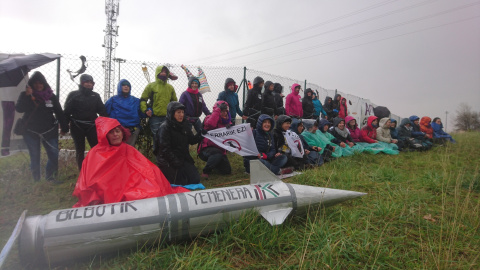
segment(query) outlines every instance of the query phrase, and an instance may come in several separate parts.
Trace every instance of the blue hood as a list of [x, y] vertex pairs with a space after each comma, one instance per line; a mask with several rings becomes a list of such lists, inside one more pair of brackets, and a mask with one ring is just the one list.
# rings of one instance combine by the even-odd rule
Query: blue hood
[[418, 120], [421, 118], [417, 117], [419, 116], [413, 115], [409, 117], [409, 119], [412, 125], [413, 125], [413, 122], [418, 119]]
[[271, 126], [269, 132], [273, 130], [275, 123], [274, 119], [268, 115], [266, 114], [261, 114], [258, 119], [256, 127], [257, 132], [264, 132], [262, 128], [262, 125], [263, 121], [267, 119], [271, 121]]
[[327, 120], [322, 118], [322, 120], [321, 118], [318, 125], [318, 129], [323, 133], [327, 132], [325, 131], [323, 130], [325, 129], [323, 129], [325, 125], [327, 125], [331, 126], [333, 124]]
[[293, 118], [291, 123], [290, 130], [300, 135], [300, 133], [298, 133], [298, 127], [302, 122], [303, 121], [296, 118]]
[[131, 93], [131, 85], [129, 81], [125, 79], [121, 79], [118, 84], [117, 87], [117, 95], [122, 96], [123, 96], [122, 90], [122, 86], [123, 82], [126, 82], [130, 88], [130, 90], [127, 96], [126, 94], [126, 97], [129, 97]]

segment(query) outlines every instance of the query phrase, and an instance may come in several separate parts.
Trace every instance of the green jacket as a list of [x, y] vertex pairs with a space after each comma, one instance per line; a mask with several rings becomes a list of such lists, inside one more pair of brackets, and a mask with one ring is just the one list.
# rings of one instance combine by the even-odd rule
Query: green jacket
[[[167, 105], [172, 101], [177, 101], [176, 93], [172, 85], [157, 78], [158, 75], [161, 71], [164, 66], [157, 66], [155, 73], [155, 82], [149, 83], [145, 88], [141, 96], [140, 103], [141, 112], [145, 112], [149, 107], [152, 108], [154, 116], [167, 116]], [[169, 72], [167, 68], [167, 78], [169, 74]]]

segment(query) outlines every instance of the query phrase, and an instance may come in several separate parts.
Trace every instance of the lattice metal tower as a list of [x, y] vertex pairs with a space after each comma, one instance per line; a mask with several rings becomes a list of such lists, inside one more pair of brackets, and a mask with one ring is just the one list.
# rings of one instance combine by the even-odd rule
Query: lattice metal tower
[[105, 34], [103, 47], [105, 48], [105, 59], [103, 63], [105, 77], [104, 88], [104, 103], [112, 96], [112, 92], [115, 88], [113, 80], [114, 78], [114, 65], [113, 60], [115, 57], [115, 50], [118, 44], [116, 38], [118, 35], [118, 31], [117, 18], [119, 14], [119, 0], [105, 0], [105, 11], [107, 19], [106, 29], [104, 30]]

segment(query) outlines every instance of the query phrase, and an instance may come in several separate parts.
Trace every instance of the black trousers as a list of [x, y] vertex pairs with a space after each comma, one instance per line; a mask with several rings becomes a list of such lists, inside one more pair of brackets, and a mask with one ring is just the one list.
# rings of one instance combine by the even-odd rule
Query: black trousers
[[167, 165], [160, 165], [159, 167], [162, 172], [170, 183], [177, 185], [183, 185], [181, 186], [192, 184], [196, 184], [200, 183], [200, 176], [194, 164], [185, 162], [181, 167], [177, 168], [172, 167]]
[[92, 148], [98, 144], [97, 136], [96, 127], [95, 125], [88, 125], [76, 123], [72, 122], [70, 126], [71, 126], [70, 131], [72, 137], [74, 141], [76, 152], [76, 159], [79, 170], [81, 170], [84, 158], [85, 146], [85, 138], [86, 138], [91, 148]]
[[199, 154], [200, 159], [207, 162], [203, 169], [203, 173], [207, 174], [211, 173], [213, 169], [217, 169], [222, 174], [231, 174], [231, 166], [228, 159], [227, 155], [224, 155], [222, 150], [215, 147], [207, 147], [202, 150]]

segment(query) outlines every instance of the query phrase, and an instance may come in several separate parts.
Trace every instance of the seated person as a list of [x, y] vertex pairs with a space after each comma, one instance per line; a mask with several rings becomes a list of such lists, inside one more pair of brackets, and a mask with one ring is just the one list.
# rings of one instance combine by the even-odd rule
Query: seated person
[[272, 132], [274, 122], [273, 118], [265, 114], [260, 115], [256, 124], [256, 129], [253, 130], [253, 134], [257, 149], [261, 153], [256, 156], [244, 156], [244, 165], [247, 173], [250, 173], [250, 160], [258, 159], [268, 168], [275, 174], [278, 175], [280, 174], [280, 169], [286, 165], [287, 161], [287, 157], [284, 155], [276, 151], [274, 139]]
[[326, 134], [331, 124], [328, 120], [324, 119], [316, 119], [315, 124], [318, 128], [319, 132], [315, 130], [315, 132], [305, 132], [301, 133], [309, 145], [314, 146], [320, 147], [322, 149], [320, 152], [322, 155], [325, 151], [330, 152], [323, 156], [326, 163], [334, 159], [332, 158], [337, 158], [342, 156], [342, 152], [341, 147], [331, 142], [331, 138], [326, 138]]
[[[294, 118], [290, 126], [290, 130], [296, 133], [300, 138], [303, 147], [305, 152], [304, 156], [308, 164], [315, 166], [319, 166], [323, 165], [324, 161], [322, 155], [319, 153], [322, 149], [319, 147], [311, 146], [307, 143], [303, 137], [302, 133], [305, 129], [303, 121], [309, 121], [307, 120], [301, 120]], [[313, 123], [316, 121], [311, 118], [309, 127], [311, 132], [316, 132], [316, 127]], [[315, 131], [312, 130], [315, 129]]]
[[409, 117], [409, 118], [412, 128], [412, 136], [416, 139], [421, 141], [423, 146], [425, 147], [425, 150], [430, 149], [433, 145], [433, 144], [429, 139], [427, 134], [421, 131], [420, 124], [420, 119], [417, 115], [413, 115]]
[[275, 147], [279, 153], [281, 153], [286, 156], [288, 160], [284, 167], [293, 167], [295, 170], [304, 169], [304, 167], [307, 162], [303, 157], [294, 157], [289, 146], [285, 137], [285, 133], [290, 127], [292, 120], [289, 116], [284, 115], [280, 115], [277, 119], [276, 124], [274, 131], [274, 135]]
[[174, 193], [187, 192], [188, 190], [181, 187], [172, 188], [169, 182], [158, 168], [133, 147], [125, 143], [130, 135], [129, 131], [125, 128], [115, 119], [103, 117], [98, 117], [95, 121], [98, 137], [98, 144], [89, 151], [87, 157], [84, 159], [81, 171], [73, 193], [79, 200], [73, 207], [81, 207], [91, 205], [111, 203], [149, 198], [163, 196]]
[[440, 118], [439, 117], [435, 117], [432, 122], [431, 125], [434, 131], [433, 136], [434, 139], [442, 139], [440, 140], [447, 139], [452, 143], [456, 143], [456, 141], [452, 138], [453, 137], [444, 131], [443, 130], [443, 125]]
[[391, 120], [390, 119], [385, 117], [380, 120], [380, 125], [377, 129], [377, 139], [382, 142], [388, 143], [392, 143], [397, 145], [400, 151], [403, 144], [403, 143], [397, 140], [398, 139], [393, 139], [391, 136], [390, 128], [391, 124]]
[[422, 117], [419, 124], [420, 126], [420, 130], [425, 133], [427, 138], [431, 140], [433, 139], [433, 129], [431, 126], [431, 118], [427, 116], [423, 116], [425, 117]]
[[362, 128], [361, 131], [361, 138], [362, 142], [371, 143], [377, 143], [377, 130], [376, 130], [378, 126], [378, 117], [374, 116], [369, 116], [367, 120], [367, 125]]
[[396, 128], [397, 128], [397, 121], [395, 119], [391, 118], [390, 121], [391, 121], [390, 126], [390, 134], [392, 138], [393, 139], [397, 139], [398, 141], [398, 132]]
[[413, 128], [411, 122], [408, 118], [404, 118], [401, 122], [399, 126], [397, 127], [398, 135], [398, 140], [403, 142], [404, 148], [404, 150], [425, 150], [425, 148], [422, 144], [420, 140], [415, 139], [412, 135], [412, 132]]
[[345, 121], [346, 125], [351, 137], [353, 140], [353, 142], [357, 143], [362, 142], [361, 133], [361, 132], [357, 125], [356, 120], [353, 116], [347, 116], [345, 119]]
[[[226, 154], [226, 150], [218, 146], [207, 138], [203, 138], [202, 142], [199, 145], [197, 152], [201, 160], [208, 162], [203, 169], [202, 177], [208, 178], [208, 174], [211, 173], [213, 169], [217, 169], [222, 174], [231, 174], [231, 166]], [[232, 123], [229, 111], [229, 107], [227, 101], [217, 101], [214, 105], [212, 114], [207, 116], [204, 121], [204, 130], [207, 131], [225, 127], [230, 127]]]
[[[333, 120], [333, 127], [329, 131], [336, 140], [332, 142], [338, 142], [339, 146], [343, 148], [343, 156], [353, 155], [354, 152], [359, 153], [363, 152], [364, 148], [353, 141], [353, 139], [350, 134], [349, 130], [345, 127], [345, 120], [340, 117], [335, 117]], [[355, 119], [352, 120], [355, 121]]]
[[157, 146], [154, 152], [157, 160], [157, 164], [168, 180], [171, 184], [180, 185], [200, 184], [200, 176], [194, 164], [194, 161], [190, 154], [189, 145], [193, 145], [199, 143], [202, 138], [200, 132], [194, 135], [189, 124], [184, 115], [185, 106], [182, 103], [175, 101], [168, 103], [166, 119], [161, 125], [156, 136], [157, 140]]

